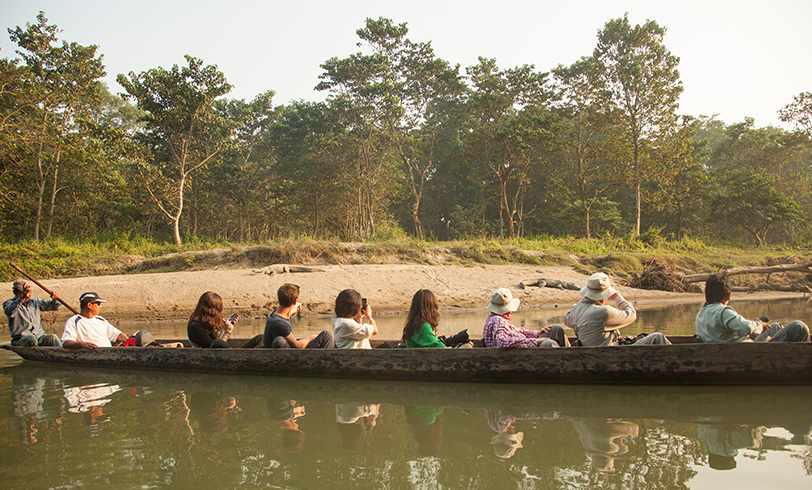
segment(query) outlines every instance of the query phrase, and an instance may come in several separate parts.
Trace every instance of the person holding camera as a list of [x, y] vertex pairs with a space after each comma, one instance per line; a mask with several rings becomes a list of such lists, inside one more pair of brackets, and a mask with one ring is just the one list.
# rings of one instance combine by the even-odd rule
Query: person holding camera
[[[372, 307], [368, 305], [358, 292], [353, 289], [345, 289], [338, 294], [335, 303], [335, 310], [336, 318], [332, 320], [335, 344], [337, 348], [364, 349], [372, 348], [368, 338], [378, 334], [378, 329], [372, 313]], [[368, 323], [361, 323], [364, 318], [368, 319]]]
[[441, 339], [436, 336], [436, 332], [439, 322], [439, 306], [437, 298], [431, 290], [421, 289], [414, 294], [403, 332], [402, 340], [407, 348], [438, 348], [451, 347], [470, 348], [474, 346], [468, 341], [467, 331], [462, 332], [448, 339]]
[[298, 301], [300, 289], [298, 285], [286, 283], [279, 288], [277, 294], [279, 305], [269, 317], [266, 322], [263, 344], [264, 348], [332, 348], [336, 346], [333, 335], [330, 331], [324, 330], [316, 335], [311, 335], [298, 340], [292, 333], [292, 325], [290, 317], [301, 309], [302, 303]]
[[[231, 337], [234, 326], [239, 317], [236, 313], [227, 320], [223, 319], [223, 302], [221, 296], [216, 293], [210, 291], [201, 295], [195, 309], [190, 317], [187, 327], [187, 336], [194, 347], [207, 348], [230, 348], [228, 341]], [[261, 344], [263, 335], [259, 334], [239, 346], [239, 348], [255, 348]]]

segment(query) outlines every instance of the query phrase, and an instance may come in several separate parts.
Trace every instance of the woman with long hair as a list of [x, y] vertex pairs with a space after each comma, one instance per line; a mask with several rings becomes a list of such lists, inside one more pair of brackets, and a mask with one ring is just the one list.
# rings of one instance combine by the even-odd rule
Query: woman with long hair
[[445, 344], [437, 338], [436, 332], [439, 322], [439, 305], [436, 297], [432, 291], [427, 289], [421, 289], [414, 294], [411, 304], [406, 323], [404, 327], [402, 340], [405, 344], [407, 348], [444, 348]]
[[[232, 320], [224, 320], [223, 315], [223, 302], [221, 297], [216, 293], [210, 291], [202, 294], [187, 324], [187, 334], [190, 341], [195, 347], [208, 348], [229, 348], [230, 346], [227, 342], [231, 336], [234, 325], [239, 317], [235, 315]], [[262, 333], [240, 345], [239, 348], [252, 348], [260, 346], [262, 342]]]

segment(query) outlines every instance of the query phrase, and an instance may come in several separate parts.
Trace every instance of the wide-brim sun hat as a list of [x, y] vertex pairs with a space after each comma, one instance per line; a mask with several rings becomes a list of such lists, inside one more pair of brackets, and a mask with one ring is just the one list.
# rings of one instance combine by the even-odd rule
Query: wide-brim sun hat
[[596, 273], [589, 277], [585, 286], [580, 291], [581, 296], [596, 301], [602, 300], [611, 296], [617, 292], [617, 290], [611, 286], [610, 278], [604, 273]]
[[523, 432], [518, 432], [514, 434], [502, 433], [495, 434], [492, 438], [491, 443], [496, 456], [502, 459], [509, 459], [515, 454], [516, 450], [523, 447]]
[[511, 291], [507, 288], [500, 288], [493, 291], [491, 295], [490, 302], [485, 309], [499, 315], [502, 315], [509, 312], [515, 312], [518, 308], [521, 301], [517, 298], [513, 298]]

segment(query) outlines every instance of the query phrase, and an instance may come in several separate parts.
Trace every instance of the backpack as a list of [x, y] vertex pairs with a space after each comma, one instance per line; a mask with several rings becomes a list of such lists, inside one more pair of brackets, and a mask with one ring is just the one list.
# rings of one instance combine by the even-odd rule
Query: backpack
[[124, 342], [119, 345], [126, 347], [138, 347], [159, 346], [159, 343], [155, 341], [154, 336], [148, 331], [137, 331]]

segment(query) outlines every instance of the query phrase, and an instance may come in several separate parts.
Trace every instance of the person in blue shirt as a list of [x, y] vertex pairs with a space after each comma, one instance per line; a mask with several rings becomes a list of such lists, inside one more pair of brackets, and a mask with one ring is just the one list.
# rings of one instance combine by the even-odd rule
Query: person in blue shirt
[[11, 336], [11, 344], [17, 346], [62, 346], [58, 336], [51, 334], [46, 334], [42, 328], [40, 311], [54, 311], [59, 309], [61, 305], [58, 301], [58, 296], [57, 292], [51, 292], [51, 300], [45, 300], [32, 296], [32, 287], [24, 280], [20, 279], [13, 282], [12, 289], [15, 297], [4, 301], [3, 306], [4, 312], [8, 318], [8, 323]]

